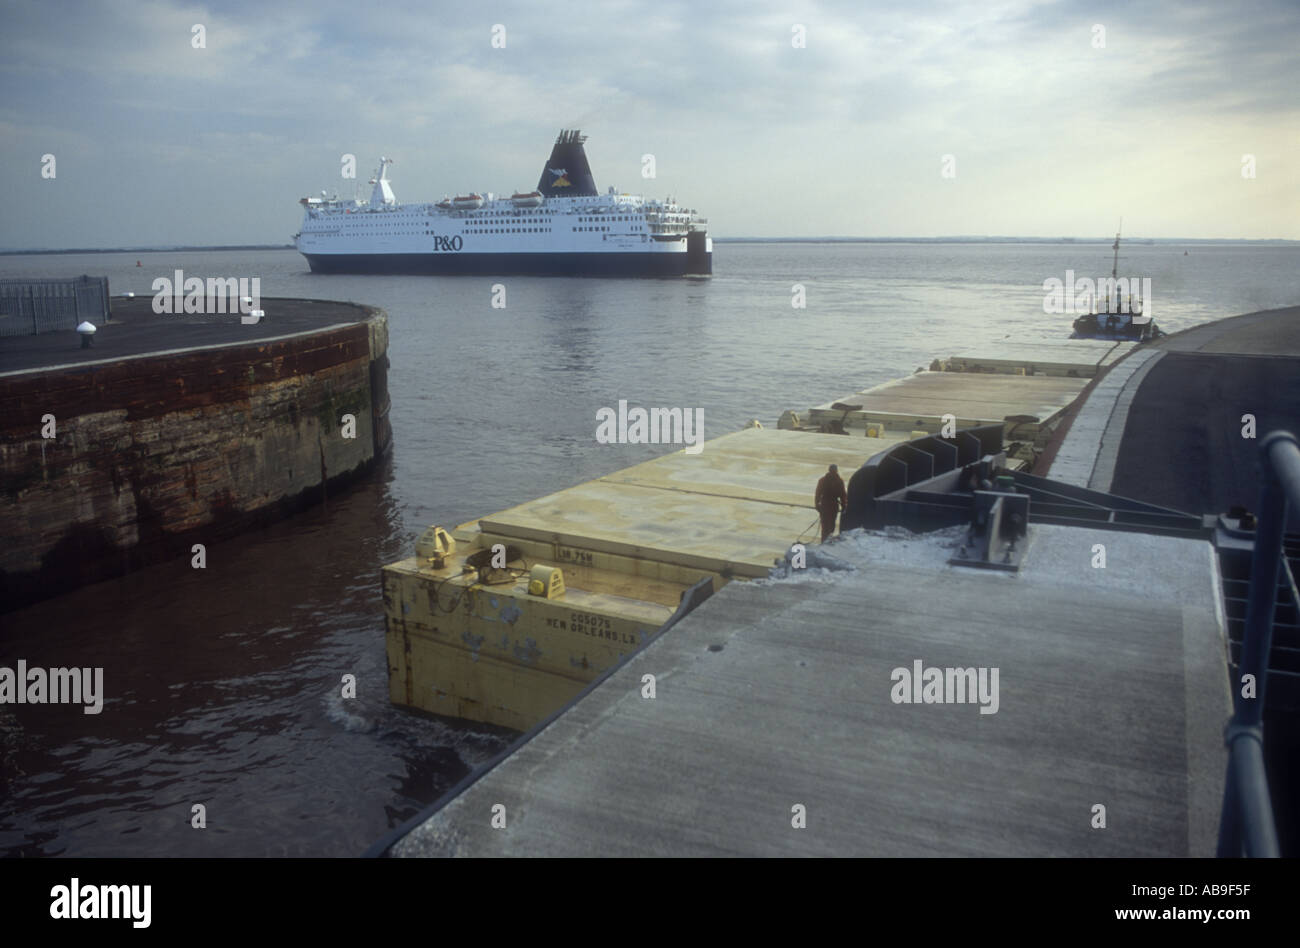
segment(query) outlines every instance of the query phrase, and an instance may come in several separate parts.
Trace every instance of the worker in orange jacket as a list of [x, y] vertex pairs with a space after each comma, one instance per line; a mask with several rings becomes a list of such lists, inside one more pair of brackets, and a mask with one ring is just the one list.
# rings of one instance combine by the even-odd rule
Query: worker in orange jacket
[[844, 482], [838, 474], [837, 465], [831, 464], [826, 475], [819, 480], [816, 487], [814, 505], [820, 515], [822, 531], [821, 542], [825, 542], [835, 529], [837, 516], [841, 510], [847, 506], [847, 496]]

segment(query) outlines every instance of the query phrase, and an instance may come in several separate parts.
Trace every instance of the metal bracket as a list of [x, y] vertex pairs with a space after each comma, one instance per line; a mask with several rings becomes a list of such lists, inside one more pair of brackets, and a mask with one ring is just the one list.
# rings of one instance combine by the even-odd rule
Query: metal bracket
[[949, 560], [950, 564], [1014, 571], [1019, 570], [1025, 550], [1029, 515], [1029, 495], [985, 490], [976, 490], [973, 499], [971, 524], [960, 552]]

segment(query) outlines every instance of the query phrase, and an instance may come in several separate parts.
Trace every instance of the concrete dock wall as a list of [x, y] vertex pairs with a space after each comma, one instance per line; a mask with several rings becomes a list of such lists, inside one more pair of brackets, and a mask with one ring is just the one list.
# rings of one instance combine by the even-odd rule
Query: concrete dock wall
[[[370, 469], [389, 447], [386, 316], [376, 308], [347, 306], [348, 323], [245, 343], [190, 348], [0, 375], [0, 612], [172, 556], [192, 557], [192, 543], [211, 543], [310, 506]], [[344, 415], [354, 416], [355, 430], [344, 429]]]

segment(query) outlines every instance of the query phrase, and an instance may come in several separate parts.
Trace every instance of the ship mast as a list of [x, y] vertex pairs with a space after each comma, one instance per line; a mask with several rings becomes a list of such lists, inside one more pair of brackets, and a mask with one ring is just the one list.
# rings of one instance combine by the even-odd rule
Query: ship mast
[[1112, 272], [1112, 279], [1117, 279], [1118, 255], [1120, 236], [1122, 229], [1122, 217], [1120, 223], [1113, 246], [1114, 254], [1114, 258]]
[[[1114, 258], [1113, 256], [1112, 278], [1111, 287], [1115, 289], [1111, 290], [1118, 296], [1118, 290], [1116, 281], [1118, 276], [1118, 253], [1122, 228], [1122, 217], [1121, 217], [1115, 240], [1113, 246]], [[1113, 300], [1108, 299], [1107, 304], [1107, 313], [1119, 313], [1122, 309], [1122, 300], [1118, 299]]]

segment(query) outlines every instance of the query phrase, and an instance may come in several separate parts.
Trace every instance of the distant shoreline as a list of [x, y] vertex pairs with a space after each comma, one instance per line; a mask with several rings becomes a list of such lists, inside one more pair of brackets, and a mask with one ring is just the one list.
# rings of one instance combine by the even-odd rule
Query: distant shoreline
[[[1031, 243], [1096, 244], [1109, 247], [1114, 241], [1114, 237], [714, 237], [714, 243]], [[1300, 247], [1300, 242], [1282, 238], [1257, 239], [1197, 237], [1127, 237], [1122, 240], [1128, 246], [1159, 246], [1163, 244], [1240, 244], [1244, 247]]]
[[[826, 236], [822, 237], [713, 237], [714, 243], [763, 243], [780, 244], [789, 243], [858, 244], [881, 243], [921, 244], [1062, 244], [1109, 245], [1114, 239], [1109, 237], [977, 237], [955, 236], [933, 237], [856, 237]], [[181, 253], [227, 251], [296, 250], [293, 244], [269, 245], [230, 245], [163, 247], [41, 249], [0, 249], [0, 256], [155, 253]], [[1186, 238], [1155, 238], [1125, 237], [1122, 242], [1127, 245], [1193, 245], [1300, 246], [1300, 240], [1284, 239]]]
[[[773, 238], [735, 237], [713, 238], [715, 243], [895, 243], [964, 244], [1083, 244], [1111, 245], [1113, 237], [983, 237], [945, 236], [941, 237], [795, 237]], [[1155, 238], [1125, 237], [1121, 242], [1126, 245], [1160, 245], [1187, 244], [1218, 245], [1222, 244], [1300, 246], [1300, 240], [1282, 239], [1186, 238]]]
[[169, 253], [192, 252], [297, 249], [292, 244], [278, 245], [228, 245], [206, 246], [153, 247], [45, 249], [10, 249], [0, 250], [0, 256], [84, 254], [117, 253]]

